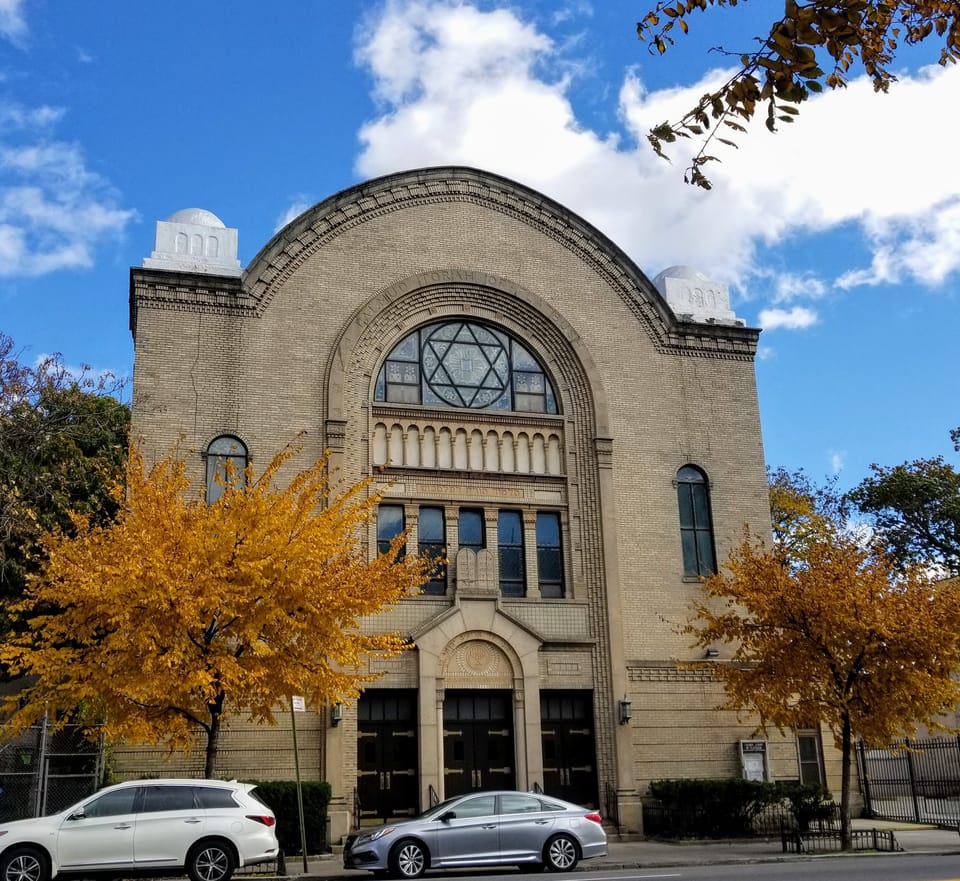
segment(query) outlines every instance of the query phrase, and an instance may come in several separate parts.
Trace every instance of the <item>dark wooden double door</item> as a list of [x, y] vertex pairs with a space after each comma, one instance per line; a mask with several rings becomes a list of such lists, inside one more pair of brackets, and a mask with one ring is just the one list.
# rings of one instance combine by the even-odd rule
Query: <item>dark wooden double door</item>
[[543, 786], [546, 793], [582, 806], [598, 808], [599, 786], [597, 773], [592, 691], [541, 691], [541, 734], [544, 780]]
[[[375, 689], [364, 692], [358, 703], [358, 794], [361, 825], [376, 825], [414, 816], [421, 808], [419, 794], [419, 727], [416, 690]], [[443, 794], [447, 798], [473, 791], [517, 788], [512, 692], [506, 690], [447, 690], [443, 706]], [[585, 806], [597, 807], [598, 797], [592, 698], [590, 691], [541, 691], [542, 744], [545, 793]]]
[[364, 691], [358, 702], [358, 730], [357, 734], [359, 819], [361, 825], [376, 825], [411, 817], [418, 813], [419, 804], [418, 785], [418, 720], [416, 691], [384, 689]]
[[445, 694], [443, 707], [444, 795], [449, 798], [472, 791], [516, 788], [516, 779], [512, 692], [503, 690], [448, 690]]

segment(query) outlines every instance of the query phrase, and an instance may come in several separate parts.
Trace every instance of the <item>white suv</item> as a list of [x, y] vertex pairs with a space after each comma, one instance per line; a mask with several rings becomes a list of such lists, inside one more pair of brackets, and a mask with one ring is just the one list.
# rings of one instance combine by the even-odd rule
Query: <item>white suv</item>
[[278, 852], [274, 813], [253, 794], [254, 784], [209, 780], [162, 779], [125, 782], [102, 790], [56, 815], [0, 824], [0, 881], [49, 881], [56, 876], [137, 875], [171, 875], [185, 870], [192, 881], [228, 881], [236, 867], [276, 859]]

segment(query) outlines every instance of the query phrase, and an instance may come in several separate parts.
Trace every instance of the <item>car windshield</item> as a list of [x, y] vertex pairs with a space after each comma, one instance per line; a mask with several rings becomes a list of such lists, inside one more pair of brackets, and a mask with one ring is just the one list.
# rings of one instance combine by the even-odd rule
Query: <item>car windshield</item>
[[451, 807], [455, 803], [461, 800], [463, 796], [459, 796], [441, 802], [425, 811], [413, 819], [430, 819], [440, 815]]

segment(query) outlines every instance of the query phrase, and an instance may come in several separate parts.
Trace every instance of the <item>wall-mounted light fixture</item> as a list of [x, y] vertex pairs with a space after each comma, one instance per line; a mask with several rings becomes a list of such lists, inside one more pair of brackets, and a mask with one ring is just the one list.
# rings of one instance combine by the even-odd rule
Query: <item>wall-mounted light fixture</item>
[[705, 653], [705, 657], [709, 659], [717, 658], [719, 655], [719, 650], [715, 648], [707, 648]]
[[331, 706], [331, 727], [337, 727], [343, 718], [343, 704], [338, 701]]
[[632, 706], [631, 702], [625, 695], [623, 699], [619, 700], [617, 704], [618, 712], [618, 718], [619, 724], [623, 725], [628, 723], [632, 716]]

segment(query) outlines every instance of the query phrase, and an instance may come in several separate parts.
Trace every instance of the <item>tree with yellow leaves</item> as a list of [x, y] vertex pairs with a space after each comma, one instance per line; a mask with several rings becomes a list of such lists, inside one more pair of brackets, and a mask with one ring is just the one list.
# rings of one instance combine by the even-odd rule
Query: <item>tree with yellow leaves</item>
[[130, 455], [126, 488], [114, 487], [122, 508], [114, 523], [98, 527], [76, 516], [75, 534], [51, 533], [46, 540], [46, 563], [13, 611], [23, 628], [0, 652], [0, 659], [29, 685], [5, 702], [5, 734], [21, 730], [48, 713], [53, 719], [78, 719], [114, 739], [187, 749], [198, 732], [206, 734], [206, 777], [215, 775], [221, 725], [229, 715], [245, 714], [255, 721], [274, 724], [276, 710], [301, 694], [312, 707], [358, 694], [358, 686], [373, 678], [364, 664], [372, 655], [396, 655], [408, 646], [398, 633], [372, 635], [360, 630], [360, 620], [419, 590], [430, 565], [421, 558], [399, 555], [401, 536], [387, 552], [368, 560], [364, 529], [378, 501], [367, 480], [338, 495], [331, 495], [327, 462], [321, 460], [278, 489], [276, 478], [295, 451], [288, 449], [277, 455], [257, 480], [250, 468], [241, 476], [227, 471], [223, 494], [209, 506], [188, 482], [183, 461], [172, 454], [148, 470], [139, 454]]
[[954, 677], [960, 667], [960, 582], [931, 582], [920, 568], [899, 569], [882, 550], [847, 528], [839, 508], [819, 505], [801, 476], [792, 487], [788, 475], [777, 471], [781, 479], [771, 483], [775, 523], [797, 523], [804, 534], [800, 542], [794, 529], [775, 530], [773, 544], [747, 536], [730, 556], [723, 571], [704, 581], [705, 600], [695, 603], [695, 617], [685, 628], [702, 648], [721, 642], [732, 646], [730, 662], [710, 664], [711, 672], [725, 686], [728, 708], [757, 712], [763, 727], [771, 725], [781, 731], [823, 723], [829, 726], [841, 755], [841, 847], [850, 848], [850, 790], [852, 750], [855, 738], [884, 747], [896, 736], [912, 733], [920, 721], [939, 728], [936, 717], [960, 703], [960, 685]]

